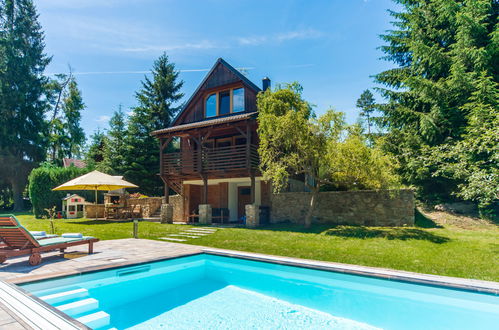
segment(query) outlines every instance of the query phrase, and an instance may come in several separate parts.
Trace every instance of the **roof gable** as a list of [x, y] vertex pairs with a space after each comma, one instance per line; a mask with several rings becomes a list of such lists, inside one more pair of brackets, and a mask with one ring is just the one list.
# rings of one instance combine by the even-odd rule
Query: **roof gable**
[[251, 90], [256, 94], [262, 90], [237, 70], [221, 58], [219, 58], [194, 92], [182, 108], [182, 109], [175, 119], [170, 127], [178, 125], [186, 112], [197, 98], [201, 94], [206, 90], [220, 86], [240, 82], [247, 88]]

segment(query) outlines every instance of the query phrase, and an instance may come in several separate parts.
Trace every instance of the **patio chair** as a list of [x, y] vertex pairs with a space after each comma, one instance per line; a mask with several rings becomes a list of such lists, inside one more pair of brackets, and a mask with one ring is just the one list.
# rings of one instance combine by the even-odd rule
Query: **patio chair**
[[60, 237], [47, 238], [38, 240], [24, 227], [20, 224], [14, 215], [0, 215], [0, 238], [3, 242], [3, 245], [0, 245], [0, 264], [6, 261], [10, 257], [29, 255], [29, 264], [33, 266], [40, 264], [42, 258], [40, 253], [56, 250], [63, 252], [67, 248], [73, 246], [88, 244], [88, 254], [93, 253], [93, 243], [100, 241], [93, 237], [83, 237], [79, 238], [75, 237], [70, 238]]

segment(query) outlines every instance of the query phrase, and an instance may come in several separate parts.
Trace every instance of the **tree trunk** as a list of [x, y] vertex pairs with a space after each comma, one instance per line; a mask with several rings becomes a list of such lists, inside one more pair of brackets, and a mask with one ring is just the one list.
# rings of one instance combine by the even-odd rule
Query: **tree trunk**
[[310, 200], [309, 209], [307, 212], [305, 219], [305, 228], [310, 228], [312, 223], [312, 219], [313, 213], [315, 209], [319, 192], [319, 185], [318, 185], [312, 189], [312, 195]]
[[14, 177], [16, 178], [12, 178], [11, 183], [13, 195], [13, 199], [14, 205], [13, 211], [22, 211], [23, 209], [23, 200], [22, 196], [25, 186], [24, 182], [25, 183], [23, 179], [18, 177]]

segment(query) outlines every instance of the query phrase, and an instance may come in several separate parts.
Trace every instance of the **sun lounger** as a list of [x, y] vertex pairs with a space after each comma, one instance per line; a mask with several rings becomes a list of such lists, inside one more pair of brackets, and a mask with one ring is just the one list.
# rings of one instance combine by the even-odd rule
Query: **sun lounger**
[[14, 215], [0, 215], [0, 239], [3, 241], [3, 245], [0, 245], [0, 264], [6, 261], [10, 257], [29, 255], [29, 261], [30, 265], [37, 265], [42, 261], [41, 253], [56, 250], [63, 252], [67, 248], [73, 246], [88, 244], [88, 250], [89, 254], [93, 253], [93, 243], [100, 241], [93, 237], [58, 237], [46, 238], [37, 240], [29, 231], [20, 224]]

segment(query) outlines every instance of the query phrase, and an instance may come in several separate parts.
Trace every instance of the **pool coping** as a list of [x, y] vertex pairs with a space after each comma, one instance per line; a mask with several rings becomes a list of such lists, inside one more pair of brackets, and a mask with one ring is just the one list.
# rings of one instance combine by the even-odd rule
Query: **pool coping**
[[486, 294], [499, 295], [499, 282], [487, 281], [454, 277], [436, 275], [403, 271], [383, 268], [339, 263], [306, 259], [278, 256], [249, 252], [230, 250], [211, 248], [202, 248], [203, 253], [209, 254], [250, 260], [314, 269], [369, 277], [415, 284], [434, 286]]

